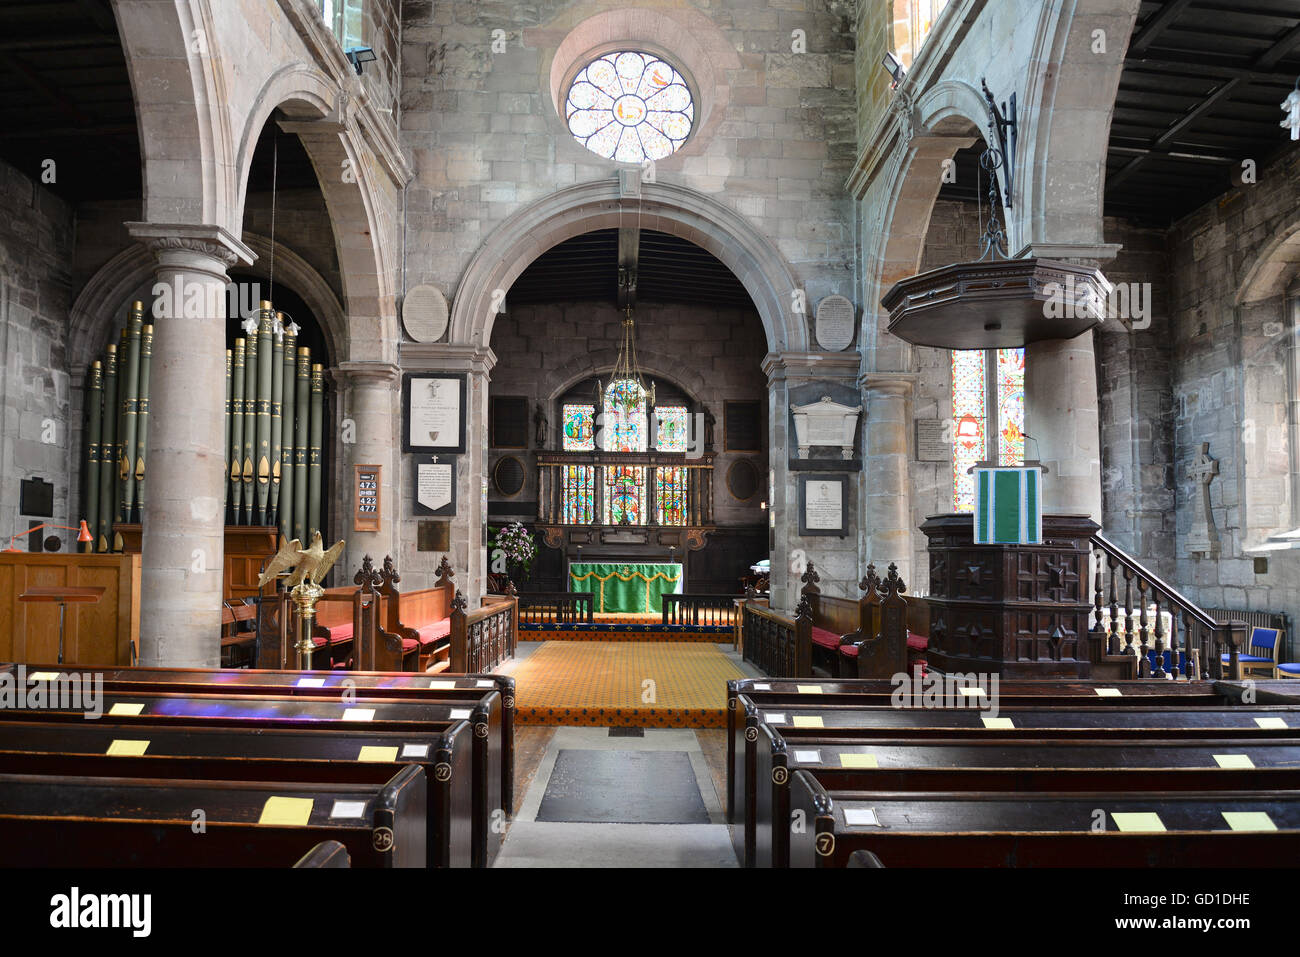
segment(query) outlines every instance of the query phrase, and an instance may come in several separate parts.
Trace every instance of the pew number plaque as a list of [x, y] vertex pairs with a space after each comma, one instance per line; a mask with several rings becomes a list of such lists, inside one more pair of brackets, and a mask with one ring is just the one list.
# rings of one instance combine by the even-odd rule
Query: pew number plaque
[[354, 466], [355, 472], [355, 497], [354, 532], [376, 532], [380, 531], [381, 511], [381, 480], [382, 466], [375, 464], [365, 465], [359, 464]]

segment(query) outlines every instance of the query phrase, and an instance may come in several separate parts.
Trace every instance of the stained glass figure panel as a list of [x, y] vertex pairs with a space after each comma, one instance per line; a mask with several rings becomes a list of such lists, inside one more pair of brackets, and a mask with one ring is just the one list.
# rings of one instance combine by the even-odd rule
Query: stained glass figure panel
[[688, 412], [685, 406], [659, 406], [655, 411], [657, 422], [657, 438], [656, 447], [659, 452], [685, 452], [687, 447]]
[[595, 479], [595, 470], [594, 466], [563, 466], [562, 473], [563, 490], [562, 502], [563, 524], [592, 524], [595, 518], [594, 503]]
[[644, 524], [646, 518], [644, 510], [646, 479], [645, 466], [605, 466], [604, 470], [605, 478], [605, 491], [604, 523], [616, 525], [625, 523], [635, 525]]
[[687, 470], [681, 466], [659, 466], [656, 471], [656, 507], [659, 523], [663, 525], [686, 525], [686, 504]]
[[592, 61], [575, 77], [566, 100], [565, 113], [571, 134], [587, 148], [604, 157], [635, 164], [663, 158], [676, 151], [691, 133], [694, 116], [693, 97], [682, 76], [662, 59], [635, 50], [607, 54]]
[[610, 382], [605, 391], [605, 411], [599, 422], [601, 433], [599, 437], [601, 450], [608, 452], [642, 452], [647, 450], [647, 412], [644, 392], [636, 382], [630, 379], [621, 379]]
[[595, 410], [593, 405], [575, 404], [565, 404], [562, 409], [563, 431], [562, 448], [566, 451], [591, 451], [595, 450], [594, 431]]
[[1024, 424], [1024, 392], [1025, 352], [1023, 348], [997, 349], [996, 360], [996, 376], [998, 411], [997, 421], [999, 429], [998, 437], [999, 465], [1018, 465], [1023, 463], [1025, 447], [1023, 430]]
[[953, 350], [952, 354], [953, 452], [953, 506], [955, 511], [974, 511], [974, 476], [966, 473], [970, 467], [987, 458], [985, 414], [986, 397], [985, 352], [978, 350]]

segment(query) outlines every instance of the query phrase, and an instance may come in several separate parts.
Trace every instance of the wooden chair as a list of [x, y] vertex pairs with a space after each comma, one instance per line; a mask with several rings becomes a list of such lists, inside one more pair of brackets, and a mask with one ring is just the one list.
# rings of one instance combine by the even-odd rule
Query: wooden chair
[[[1263, 672], [1265, 677], [1273, 677], [1280, 671], [1278, 661], [1282, 635], [1281, 629], [1255, 626], [1251, 630], [1248, 645], [1248, 652], [1238, 655], [1244, 677]], [[1229, 654], [1222, 654], [1222, 662], [1228, 664]]]

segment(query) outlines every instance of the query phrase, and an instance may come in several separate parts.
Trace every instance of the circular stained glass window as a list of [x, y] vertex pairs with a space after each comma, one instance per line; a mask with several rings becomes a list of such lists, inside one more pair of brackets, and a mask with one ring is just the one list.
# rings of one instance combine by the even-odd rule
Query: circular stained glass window
[[662, 59], [637, 51], [623, 51], [600, 56], [580, 71], [570, 86], [565, 109], [568, 126], [575, 138], [587, 148], [603, 157], [626, 163], [640, 164], [644, 161], [661, 159], [675, 152], [690, 135], [694, 118], [693, 98], [682, 76]]

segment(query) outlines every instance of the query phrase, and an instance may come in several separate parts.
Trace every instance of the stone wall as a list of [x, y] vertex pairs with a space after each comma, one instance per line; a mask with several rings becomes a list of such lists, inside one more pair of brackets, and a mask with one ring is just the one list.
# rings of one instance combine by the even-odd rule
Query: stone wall
[[[71, 207], [44, 187], [7, 164], [0, 162], [0, 289], [0, 399], [4, 425], [0, 439], [0, 527], [5, 547], [9, 536], [32, 522], [19, 515], [20, 481], [37, 476], [54, 485], [54, 518], [38, 519], [73, 526], [81, 517], [75, 504], [70, 504], [68, 478], [74, 462], [70, 432], [70, 382], [65, 354], [68, 313], [71, 302], [74, 219]], [[75, 532], [46, 532], [62, 537], [65, 551], [75, 547]]]

